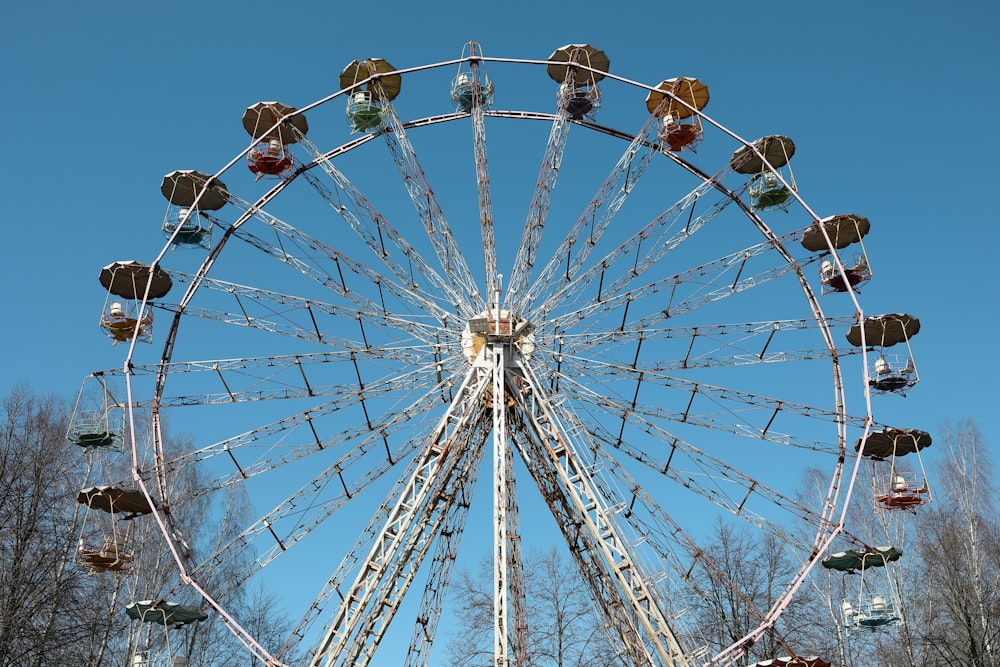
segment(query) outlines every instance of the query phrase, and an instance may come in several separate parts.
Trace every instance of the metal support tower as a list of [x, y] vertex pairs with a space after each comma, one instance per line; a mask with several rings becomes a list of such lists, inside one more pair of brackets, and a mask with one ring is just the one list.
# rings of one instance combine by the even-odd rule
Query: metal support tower
[[[508, 443], [506, 427], [506, 394], [504, 386], [506, 351], [506, 342], [489, 343], [489, 351], [492, 363], [493, 463], [493, 489], [494, 503], [493, 512], [494, 534], [493, 560], [494, 590], [493, 616], [494, 620], [494, 666], [505, 667], [509, 664], [508, 642], [508, 538], [506, 517], [508, 484]], [[495, 321], [495, 334], [500, 335], [501, 318], [497, 307]]]
[[[355, 579], [348, 589], [338, 592], [341, 601], [310, 663], [310, 667], [330, 667], [336, 664], [362, 664], [353, 662], [341, 663], [350, 639], [362, 622], [371, 620], [372, 609], [390, 613], [382, 625], [386, 627], [397, 605], [387, 603], [387, 594], [377, 601], [373, 598], [382, 581], [387, 578], [391, 563], [404, 553], [405, 535], [412, 530], [421, 530], [417, 517], [427, 504], [439, 502], [437, 493], [455, 471], [458, 460], [464, 452], [459, 443], [467, 439], [467, 434], [481, 410], [474, 409], [484, 396], [491, 378], [473, 366], [420, 456], [419, 462], [398, 498]], [[384, 591], [391, 595], [401, 591]]]
[[[532, 450], [525, 458], [536, 479], [546, 479], [549, 493], [543, 493], [556, 515], [568, 514], [571, 520], [560, 522], [569, 544], [599, 603], [604, 605], [633, 663], [639, 665], [690, 666], [671, 623], [663, 611], [664, 605], [637, 561], [633, 557], [630, 546], [624, 538], [612, 512], [592, 477], [593, 473], [550, 404], [550, 399], [544, 386], [524, 359], [514, 358], [507, 376], [508, 390], [520, 409], [524, 428]], [[555, 507], [552, 499], [559, 497], [562, 507]]]

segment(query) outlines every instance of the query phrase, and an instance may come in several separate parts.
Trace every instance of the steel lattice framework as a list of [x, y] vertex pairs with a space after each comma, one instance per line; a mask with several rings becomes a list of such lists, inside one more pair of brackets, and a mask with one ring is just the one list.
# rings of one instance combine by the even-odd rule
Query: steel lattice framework
[[[177, 592], [192, 591], [267, 665], [371, 665], [404, 615], [412, 618], [406, 665], [427, 666], [470, 518], [476, 486], [488, 485], [492, 508], [488, 522], [493, 582], [491, 665], [529, 667], [533, 658], [523, 539], [530, 529], [522, 508], [529, 492], [554, 522], [608, 629], [608, 644], [632, 665], [732, 665], [765, 633], [782, 633], [777, 619], [841, 527], [857, 468], [845, 467], [849, 434], [867, 434], [872, 424], [865, 391], [856, 417], [848, 413], [843, 365], [856, 364], [866, 379], [865, 347], [843, 346], [834, 332], [864, 317], [853, 290], [838, 303], [848, 314], [827, 316], [816, 295], [813, 269], [823, 257], [839, 261], [833, 242], [817, 253], [798, 242], [820, 219], [792, 189], [795, 212], [776, 221], [750, 203], [749, 180], [729, 163], [735, 149], [760, 150], [696, 108], [707, 137], [697, 156], [666, 147], [662, 114], [648, 113], [635, 133], [596, 122], [596, 109], [613, 116], [615, 98], [636, 107], [655, 88], [602, 71], [591, 62], [487, 58], [475, 44], [458, 60], [399, 70], [377, 60], [362, 61], [353, 84], [298, 110], [268, 102], [273, 124], [216, 174], [203, 174], [190, 206], [211, 227], [212, 241], [169, 272], [180, 295], [157, 300], [138, 295], [140, 313], [156, 308], [162, 351], [155, 363], [143, 363], [134, 336], [120, 372], [127, 386], [134, 474], [177, 564]], [[730, 517], [777, 538], [796, 558], [797, 570], [765, 605], [729, 579], [702, 545], [714, 516]], [[280, 646], [264, 646], [227, 602], [258, 580], [286, 586], [302, 618]], [[711, 646], [684, 617], [704, 593], [699, 572], [729, 590], [757, 627], [731, 646]], [[500, 110], [493, 98], [497, 73], [509, 71], [509, 88], [554, 65], [564, 68], [553, 111], [538, 111], [533, 97]], [[428, 90], [458, 70], [451, 87], [456, 110], [404, 119], [398, 81]], [[238, 168], [258, 144], [276, 139], [296, 159], [280, 177], [253, 183]], [[305, 129], [346, 101], [355, 132], [333, 149]], [[179, 451], [164, 433], [164, 418], [195, 413], [196, 447]], [[825, 497], [807, 505], [794, 491], [805, 466], [821, 466], [829, 477]], [[215, 543], [192, 543], [186, 527], [194, 514], [228, 521], [231, 528]], [[527, 153], [513, 146], [537, 138], [542, 160], [536, 176], [522, 177]], [[225, 208], [199, 210], [199, 202], [211, 192], [224, 194]], [[220, 514], [219, 498], [244, 497], [239, 512]], [[154, 267], [179, 243], [177, 223]], [[515, 201], [528, 207], [524, 223], [511, 223]], [[363, 126], [353, 115], [361, 104], [376, 124]], [[444, 213], [452, 200], [462, 222], [454, 225]]]

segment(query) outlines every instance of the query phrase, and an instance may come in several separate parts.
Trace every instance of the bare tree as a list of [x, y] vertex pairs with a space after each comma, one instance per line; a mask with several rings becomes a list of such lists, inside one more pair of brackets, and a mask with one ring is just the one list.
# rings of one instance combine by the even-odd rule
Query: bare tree
[[[994, 667], [1000, 663], [1000, 513], [997, 508], [1000, 498], [995, 481], [993, 464], [982, 435], [972, 420], [965, 420], [956, 425], [947, 425], [935, 468], [935, 503], [922, 509], [914, 528], [919, 559], [918, 579], [920, 583], [911, 600], [908, 622], [919, 652], [918, 664], [928, 666], [960, 665], [972, 667]], [[892, 647], [886, 647], [884, 656], [893, 659]]]
[[[753, 532], [743, 526], [719, 520], [715, 525], [713, 534], [704, 549], [705, 555], [692, 575], [703, 596], [693, 609], [703, 638], [715, 652], [741, 639], [760, 624], [763, 615], [775, 602], [797, 569], [788, 545], [773, 534]], [[770, 659], [788, 652], [784, 638], [777, 630], [773, 629], [761, 637], [748, 651], [747, 662]], [[792, 617], [803, 603], [796, 598], [785, 613]]]
[[[532, 667], [581, 667], [585, 665], [597, 667], [623, 667], [623, 663], [596, 607], [591, 599], [590, 589], [572, 561], [565, 557], [553, 546], [546, 551], [531, 551], [525, 560], [525, 572], [528, 614], [529, 652]], [[451, 587], [451, 599], [457, 608], [456, 613], [463, 621], [446, 647], [446, 664], [452, 667], [479, 667], [492, 664], [492, 564], [487, 558], [475, 574], [465, 570], [458, 573]]]
[[[955, 665], [982, 667], [1000, 665], [1000, 615], [1000, 499], [988, 450], [974, 422], [970, 420], [946, 426], [928, 466], [935, 502], [912, 510], [875, 513], [871, 493], [876, 481], [872, 467], [865, 465], [855, 489], [856, 497], [847, 518], [847, 531], [869, 546], [892, 546], [903, 551], [902, 559], [884, 568], [871, 568], [864, 573], [866, 585], [887, 586], [898, 594], [903, 625], [885, 630], [846, 632], [839, 611], [839, 601], [858, 595], [861, 573], [844, 573], [818, 569], [811, 578], [806, 596], [816, 622], [812, 624], [798, 623], [801, 628], [812, 627], [817, 646], [827, 645], [841, 665], [886, 664], [907, 667], [940, 667]], [[803, 488], [811, 488], [807, 475]], [[844, 542], [844, 548], [858, 547]]]
[[[901, 560], [888, 565], [870, 566], [864, 571], [853, 569], [846, 572], [818, 567], [813, 570], [800, 596], [798, 608], [781, 618], [795, 628], [802, 645], [840, 665], [860, 665], [878, 661], [890, 645], [894, 657], [890, 663], [899, 667], [918, 667], [910, 626], [904, 622], [901, 626], [882, 629], [846, 626], [841, 604], [847, 600], [857, 608], [859, 596], [877, 593], [888, 597], [904, 608], [914, 593], [919, 558], [911, 544], [916, 516], [913, 512], [876, 512], [874, 494], [881, 472], [869, 462], [862, 462], [845, 522], [847, 530], [830, 551], [862, 550], [877, 547], [892, 547], [902, 552]], [[806, 470], [799, 498], [817, 497], [819, 488], [828, 482], [818, 470]]]
[[73, 479], [77, 476], [65, 437], [67, 413], [66, 404], [53, 397], [38, 397], [22, 386], [16, 388], [3, 400], [3, 419], [0, 437], [0, 665], [21, 667], [56, 663], [77, 664], [76, 649], [88, 630], [81, 620], [63, 612], [67, 605], [74, 606], [87, 596], [85, 578], [67, 564], [67, 554], [76, 537]]
[[[249, 665], [252, 660], [232, 634], [215, 618], [180, 632], [130, 620], [123, 608], [133, 600], [158, 600], [170, 592], [171, 600], [197, 606], [200, 599], [183, 586], [177, 587], [177, 570], [154, 523], [148, 515], [128, 519], [83, 507], [76, 501], [80, 488], [105, 484], [128, 485], [131, 475], [129, 458], [114, 450], [90, 455], [66, 441], [68, 410], [64, 402], [54, 397], [41, 397], [22, 385], [3, 398], [0, 428], [0, 667], [41, 667], [55, 664], [91, 667], [130, 665], [136, 652], [145, 649], [162, 654], [169, 643], [171, 653], [191, 656], [191, 666], [234, 667]], [[192, 544], [214, 550], [213, 544], [227, 540], [226, 530], [235, 523], [225, 521], [235, 513], [249, 511], [249, 501], [235, 489], [214, 505], [207, 502], [191, 524], [183, 527]], [[77, 543], [86, 530], [115, 530], [128, 537], [129, 567], [108, 572], [77, 560]], [[253, 623], [254, 631], [261, 637], [279, 636], [289, 623], [279, 609], [275, 598], [263, 590], [238, 591], [226, 603]], [[212, 576], [230, 578], [247, 564], [236, 559], [222, 559]], [[192, 469], [178, 479], [180, 497], [199, 488], [198, 475]], [[184, 438], [176, 438], [169, 445], [177, 451], [192, 447]]]

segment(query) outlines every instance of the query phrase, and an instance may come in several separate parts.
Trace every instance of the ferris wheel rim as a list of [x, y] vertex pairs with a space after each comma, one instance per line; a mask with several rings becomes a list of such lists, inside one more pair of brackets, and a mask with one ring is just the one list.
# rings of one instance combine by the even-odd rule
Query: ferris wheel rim
[[[301, 175], [318, 166], [317, 160], [299, 168], [293, 177], [277, 184], [253, 203], [213, 246], [185, 293], [171, 321], [163, 351], [160, 357], [160, 370], [157, 374], [153, 410], [154, 416], [159, 414], [162, 396], [170, 370], [175, 344], [187, 307], [210, 272], [213, 264], [233, 236], [233, 232], [276, 197], [292, 182]], [[838, 408], [844, 404], [845, 386], [839, 369], [838, 352], [829, 327], [828, 321], [808, 280], [794, 258], [784, 250], [782, 243], [758, 215], [754, 214], [733, 191], [722, 189], [744, 212], [756, 226], [794, 268], [797, 278], [828, 348], [834, 370], [834, 391]], [[553, 121], [558, 115], [549, 113], [509, 111], [491, 111], [486, 113], [487, 117], [508, 118], [519, 120], [534, 120]], [[405, 129], [410, 129], [467, 118], [470, 114], [459, 112], [415, 119], [404, 124]], [[326, 155], [328, 159], [359, 148], [377, 137], [379, 133], [371, 133], [329, 151]], [[702, 180], [714, 178], [676, 155], [663, 151], [665, 155]], [[597, 123], [573, 121], [590, 130], [624, 138], [629, 135]], [[406, 73], [461, 63], [463, 59], [396, 71]], [[544, 64], [548, 61], [479, 58], [485, 62], [510, 62]], [[333, 99], [349, 90], [344, 89], [331, 96], [305, 107], [297, 113], [315, 108], [319, 103]], [[212, 178], [217, 178], [240, 160], [244, 152]], [[838, 442], [842, 453], [846, 448], [846, 436], [840, 432]], [[840, 412], [846, 421], [846, 410]], [[613, 79], [626, 80], [609, 75]]]

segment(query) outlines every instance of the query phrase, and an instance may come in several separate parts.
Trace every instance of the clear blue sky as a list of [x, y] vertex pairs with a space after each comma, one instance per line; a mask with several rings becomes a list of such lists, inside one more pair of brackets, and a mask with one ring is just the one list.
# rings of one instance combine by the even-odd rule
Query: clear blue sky
[[626, 11], [607, 4], [577, 4], [572, 11], [516, 0], [502, 3], [442, 3], [433, 9], [414, 3], [381, 3], [337, 11], [322, 3], [294, 3], [277, 19], [269, 2], [173, 3], [158, 10], [129, 3], [15, 3], [0, 11], [8, 30], [2, 48], [6, 159], [2, 162], [6, 228], [3, 267], [7, 316], [3, 378], [63, 394], [73, 393], [83, 374], [119, 364], [120, 350], [108, 348], [95, 326], [104, 295], [96, 279], [100, 267], [116, 259], [153, 257], [159, 249], [163, 201], [157, 189], [162, 175], [177, 168], [215, 169], [246, 145], [238, 120], [245, 106], [264, 98], [302, 105], [334, 90], [339, 70], [352, 59], [378, 54], [400, 67], [455, 58], [469, 38], [483, 43], [487, 55], [543, 58], [566, 42], [590, 41], [610, 54], [613, 72], [648, 83], [681, 73], [709, 81], [713, 99], [706, 111], [744, 136], [781, 131], [800, 146], [795, 169], [803, 197], [821, 215], [850, 210], [869, 216], [875, 226], [868, 243], [877, 277], [863, 292], [866, 311], [908, 312], [920, 318], [924, 329], [914, 342], [923, 383], [893, 411], [917, 416], [926, 429], [966, 415], [977, 417], [988, 434], [1000, 428], [993, 404], [998, 366], [990, 346], [996, 300], [990, 268], [998, 234], [990, 191], [998, 138], [995, 117], [998, 8], [985, 2], [810, 3], [723, 3], [708, 7], [637, 2]]
[[876, 275], [860, 296], [866, 313], [905, 312], [921, 318], [922, 330], [912, 343], [922, 381], [906, 398], [876, 397], [876, 420], [936, 432], [946, 421], [974, 417], [1000, 457], [1000, 416], [995, 407], [1000, 366], [990, 343], [1000, 322], [992, 273], [999, 232], [993, 169], [1000, 147], [997, 125], [1000, 8], [989, 2], [727, 2], [708, 4], [655, 2], [549, 4], [519, 0], [491, 3], [379, 3], [336, 5], [324, 2], [182, 2], [148, 5], [115, 1], [103, 3], [47, 2], [6, 4], [0, 11], [6, 37], [0, 44], [4, 160], [0, 161], [0, 192], [4, 194], [3, 293], [5, 316], [2, 355], [4, 385], [23, 382], [71, 398], [87, 372], [120, 366], [124, 346], [112, 348], [96, 326], [105, 295], [96, 278], [101, 266], [118, 259], [152, 260], [164, 244], [159, 228], [165, 206], [158, 187], [163, 174], [179, 168], [218, 169], [248, 144], [239, 116], [254, 101], [276, 99], [299, 107], [337, 90], [337, 74], [349, 60], [378, 55], [400, 68], [459, 57], [464, 43], [476, 39], [490, 56], [543, 59], [564, 43], [589, 42], [607, 51], [615, 74], [651, 84], [672, 76], [698, 76], [713, 92], [707, 113], [746, 138], [776, 133], [792, 136], [799, 150], [793, 162], [801, 195], [820, 216], [852, 211], [869, 217], [874, 228], [865, 243]]

